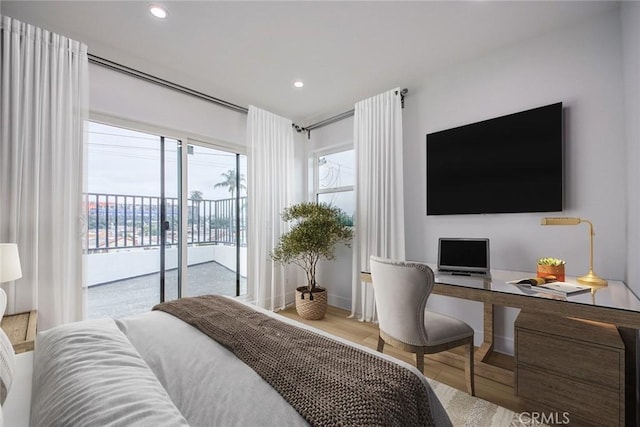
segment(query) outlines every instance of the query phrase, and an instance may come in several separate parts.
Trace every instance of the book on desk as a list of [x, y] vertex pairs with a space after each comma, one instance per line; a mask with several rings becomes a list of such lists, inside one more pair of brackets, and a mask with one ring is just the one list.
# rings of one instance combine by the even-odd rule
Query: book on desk
[[535, 291], [557, 295], [564, 296], [568, 296], [590, 292], [591, 288], [587, 286], [564, 282], [546, 282], [544, 278], [535, 277], [533, 278], [525, 278], [506, 282], [518, 286], [522, 286]]

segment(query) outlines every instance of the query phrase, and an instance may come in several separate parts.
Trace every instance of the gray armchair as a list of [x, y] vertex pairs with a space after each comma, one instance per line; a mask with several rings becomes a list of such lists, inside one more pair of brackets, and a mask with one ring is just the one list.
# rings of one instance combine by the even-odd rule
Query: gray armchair
[[451, 317], [426, 310], [426, 304], [434, 284], [434, 275], [429, 266], [415, 262], [396, 261], [370, 256], [371, 277], [374, 289], [379, 322], [378, 351], [382, 352], [386, 343], [404, 351], [416, 353], [417, 368], [424, 373], [424, 354], [436, 353], [460, 346], [466, 346], [465, 372], [467, 389], [470, 395], [475, 395], [474, 384], [474, 357], [473, 330], [467, 323]]

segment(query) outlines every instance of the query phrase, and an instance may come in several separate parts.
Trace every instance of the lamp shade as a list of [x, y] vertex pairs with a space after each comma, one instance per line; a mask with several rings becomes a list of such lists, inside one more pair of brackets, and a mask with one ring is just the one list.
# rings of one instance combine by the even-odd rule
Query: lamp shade
[[0, 283], [16, 280], [22, 277], [22, 274], [17, 245], [12, 243], [0, 243]]
[[541, 220], [541, 225], [578, 225], [583, 221], [579, 218], [575, 217], [546, 217]]

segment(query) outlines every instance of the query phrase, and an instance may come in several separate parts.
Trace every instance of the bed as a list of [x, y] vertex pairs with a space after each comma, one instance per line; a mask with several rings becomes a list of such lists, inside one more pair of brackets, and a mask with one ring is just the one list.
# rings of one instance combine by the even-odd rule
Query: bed
[[[201, 299], [214, 298], [223, 310], [210, 310], [209, 306], [194, 315], [194, 309], [180, 304], [117, 320], [105, 319], [79, 322], [60, 326], [38, 334], [33, 364], [33, 388], [31, 398], [31, 426], [236, 426], [375, 425], [424, 425], [451, 426], [449, 418], [424, 376], [410, 365], [270, 312], [223, 297], [206, 296], [182, 299], [202, 304]], [[280, 362], [292, 358], [298, 367], [283, 369]], [[222, 335], [219, 342], [211, 338], [207, 325]], [[172, 310], [185, 312], [192, 318], [180, 320]], [[241, 324], [236, 330], [227, 330], [225, 323]], [[332, 351], [321, 348], [319, 341], [328, 341]], [[202, 316], [204, 311], [217, 311], [217, 317]], [[335, 369], [321, 365], [323, 359], [334, 365]], [[335, 353], [344, 352], [343, 359], [332, 359]], [[309, 353], [311, 359], [298, 361]], [[302, 336], [313, 341], [297, 341]]]

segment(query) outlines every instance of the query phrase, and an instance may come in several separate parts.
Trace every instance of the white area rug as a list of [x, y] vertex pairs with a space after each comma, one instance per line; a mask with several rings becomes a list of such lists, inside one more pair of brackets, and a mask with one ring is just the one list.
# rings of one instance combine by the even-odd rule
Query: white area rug
[[454, 427], [508, 427], [543, 426], [543, 424], [535, 423], [531, 423], [526, 417], [521, 420], [517, 413], [477, 397], [473, 397], [466, 393], [434, 380], [428, 379], [431, 385], [444, 407], [448, 413]]

